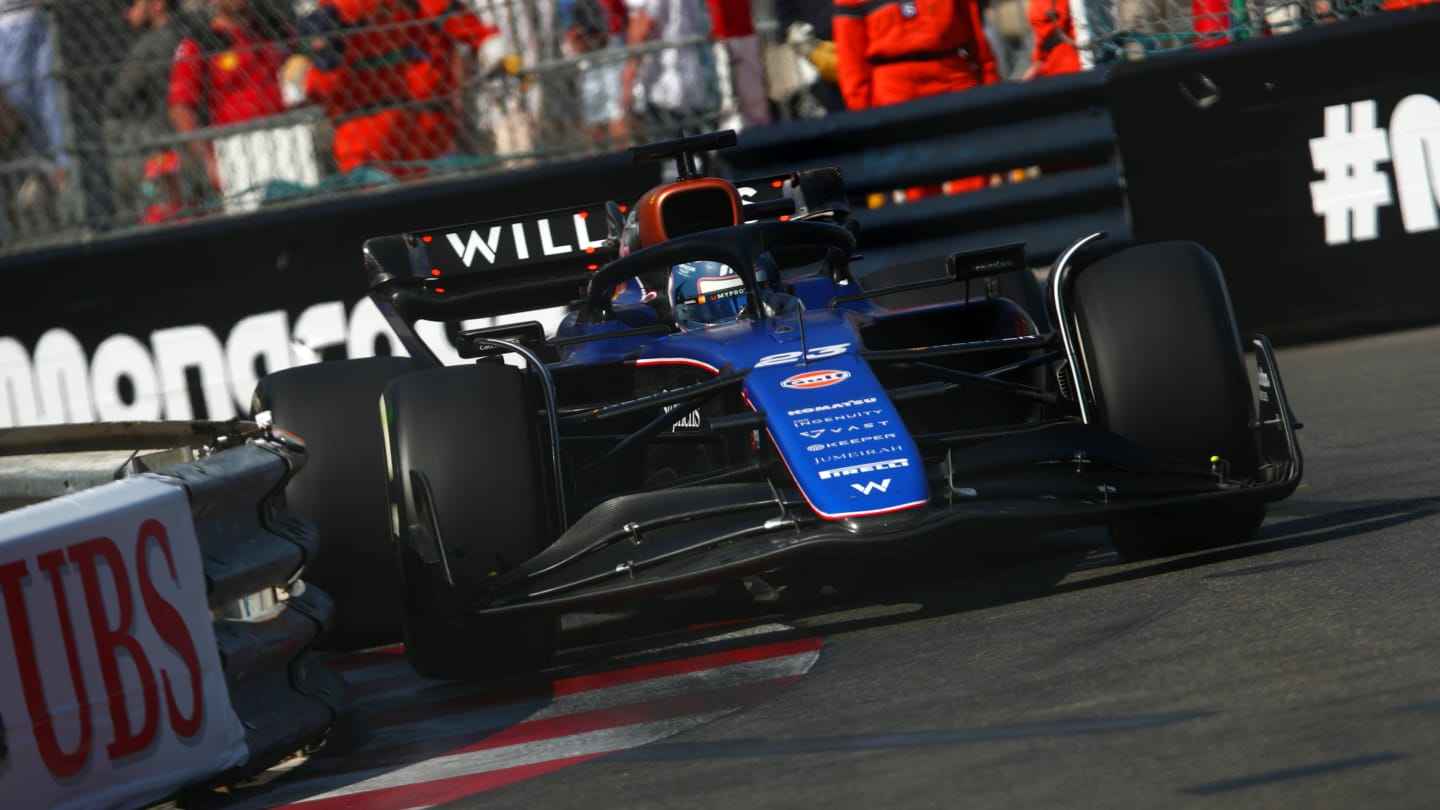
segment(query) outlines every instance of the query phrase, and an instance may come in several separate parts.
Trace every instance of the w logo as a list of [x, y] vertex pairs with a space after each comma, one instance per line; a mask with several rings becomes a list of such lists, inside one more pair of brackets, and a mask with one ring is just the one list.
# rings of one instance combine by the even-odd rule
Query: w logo
[[886, 492], [892, 479], [887, 478], [879, 482], [869, 481], [862, 484], [853, 482], [850, 486], [863, 495], [870, 495], [873, 491]]

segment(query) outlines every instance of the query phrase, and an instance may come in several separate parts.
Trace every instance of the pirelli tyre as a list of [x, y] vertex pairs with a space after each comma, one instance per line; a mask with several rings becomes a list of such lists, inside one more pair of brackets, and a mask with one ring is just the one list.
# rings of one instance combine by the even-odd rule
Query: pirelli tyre
[[[1181, 459], [1203, 461], [1219, 456], [1234, 480], [1255, 475], [1260, 457], [1259, 437], [1254, 428], [1254, 402], [1228, 290], [1216, 260], [1199, 245], [1189, 242], [1166, 242], [1132, 247], [1100, 260], [1079, 272], [1074, 282], [1073, 307], [1080, 350], [1095, 396], [1093, 420], [1114, 432], [1141, 445]], [[1148, 558], [1250, 540], [1265, 516], [1264, 504], [1219, 509], [1177, 509], [1118, 522], [1110, 526], [1111, 543], [1124, 558]]]
[[320, 541], [318, 557], [306, 562], [301, 578], [330, 594], [336, 603], [334, 629], [321, 641], [327, 647], [359, 647], [400, 638], [399, 581], [394, 569], [386, 495], [385, 452], [379, 412], [380, 395], [390, 380], [423, 367], [411, 358], [379, 357], [342, 360], [299, 366], [266, 375], [258, 383], [252, 398], [252, 412], [270, 411], [275, 424], [306, 441], [307, 463], [288, 485], [285, 493], [288, 507], [315, 525]]
[[399, 560], [406, 653], [415, 670], [426, 677], [460, 680], [478, 679], [538, 669], [548, 663], [556, 645], [557, 618], [546, 616], [499, 620], [477, 618], [469, 607], [482, 597], [488, 581], [529, 559], [549, 542], [541, 447], [536, 428], [537, 407], [528, 399], [523, 372], [507, 365], [483, 364], [429, 370], [394, 381], [383, 396], [391, 476], [390, 495]]

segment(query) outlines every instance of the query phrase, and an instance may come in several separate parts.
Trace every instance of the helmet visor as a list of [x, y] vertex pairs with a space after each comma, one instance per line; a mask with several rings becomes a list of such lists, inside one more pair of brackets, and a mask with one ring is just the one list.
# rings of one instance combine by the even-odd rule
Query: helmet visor
[[685, 326], [700, 326], [731, 322], [739, 318], [746, 306], [747, 298], [743, 280], [729, 268], [718, 264], [697, 262], [677, 268], [673, 290], [676, 319]]

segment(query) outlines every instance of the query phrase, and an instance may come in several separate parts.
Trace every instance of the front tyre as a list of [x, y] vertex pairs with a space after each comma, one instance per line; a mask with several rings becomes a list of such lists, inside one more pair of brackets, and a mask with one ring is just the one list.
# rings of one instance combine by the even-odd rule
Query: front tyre
[[[1079, 272], [1074, 283], [1073, 306], [1080, 351], [1094, 391], [1094, 422], [1140, 445], [1185, 461], [1200, 462], [1215, 456], [1224, 459], [1234, 480], [1256, 474], [1260, 456], [1259, 438], [1254, 429], [1254, 404], [1231, 301], [1219, 266], [1206, 250], [1192, 242], [1169, 242], [1133, 247], [1105, 258]], [[1217, 509], [1173, 509], [1123, 520], [1110, 526], [1111, 543], [1124, 558], [1143, 559], [1245, 541], [1252, 537], [1266, 514], [1263, 503]]]
[[360, 647], [393, 641], [400, 636], [399, 583], [394, 569], [386, 501], [384, 446], [378, 407], [381, 393], [393, 378], [424, 368], [420, 362], [406, 357], [377, 357], [331, 361], [294, 367], [266, 375], [258, 383], [252, 398], [252, 413], [270, 411], [275, 425], [299, 436], [307, 445], [307, 465], [286, 485], [286, 506], [315, 525], [321, 542], [318, 555], [306, 563], [302, 578], [328, 593], [336, 602], [335, 627], [322, 642], [331, 647]]
[[556, 645], [556, 618], [548, 616], [501, 620], [477, 618], [469, 607], [484, 596], [487, 582], [529, 559], [549, 543], [543, 473], [534, 407], [528, 400], [523, 372], [510, 366], [489, 364], [434, 369], [399, 379], [386, 390], [382, 401], [389, 451], [392, 528], [397, 540], [406, 650], [413, 668], [424, 676], [443, 679], [478, 679], [538, 669], [547, 663]]

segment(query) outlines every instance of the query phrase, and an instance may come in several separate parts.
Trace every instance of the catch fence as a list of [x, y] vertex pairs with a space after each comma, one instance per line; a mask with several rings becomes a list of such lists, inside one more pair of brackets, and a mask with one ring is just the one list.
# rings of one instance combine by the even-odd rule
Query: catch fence
[[[607, 0], [455, 0], [442, 8], [432, 0], [398, 3], [388, 16], [317, 18], [314, 0], [5, 0], [0, 4], [0, 255], [251, 212], [255, 209], [378, 192], [399, 184], [477, 174], [606, 151], [695, 131], [834, 114], [825, 104], [824, 82], [810, 58], [818, 39], [776, 12], [773, 0], [754, 0], [754, 38], [720, 40], [701, 0], [688, 0], [696, 17], [693, 26], [665, 28], [656, 40], [626, 47], [624, 22], [607, 13]], [[1379, 8], [1372, 0], [1072, 0], [993, 0], [986, 7], [987, 32], [1007, 81], [1022, 77], [1035, 43], [1026, 15], [1073, 13], [1074, 39], [1088, 65], [1264, 36]], [[212, 31], [214, 14], [227, 9], [252, 20], [250, 35], [235, 42]], [[191, 111], [187, 120], [176, 119], [176, 98]], [[359, 1], [326, 0], [337, 8], [360, 7]], [[190, 53], [176, 48], [186, 38], [195, 43]], [[482, 24], [499, 32], [484, 38]]]

